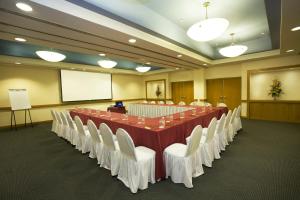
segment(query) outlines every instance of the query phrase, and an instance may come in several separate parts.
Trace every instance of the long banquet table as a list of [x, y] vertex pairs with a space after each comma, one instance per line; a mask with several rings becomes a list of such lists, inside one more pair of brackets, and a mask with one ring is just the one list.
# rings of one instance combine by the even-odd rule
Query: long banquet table
[[128, 115], [128, 119], [124, 118], [124, 114], [95, 110], [91, 109], [73, 109], [69, 112], [74, 119], [76, 115], [80, 117], [84, 124], [86, 124], [88, 119], [92, 120], [98, 128], [101, 123], [106, 123], [112, 130], [114, 134], [118, 128], [123, 128], [129, 133], [133, 140], [135, 146], [145, 146], [152, 149], [156, 152], [155, 171], [156, 180], [165, 179], [165, 169], [163, 159], [163, 152], [165, 148], [174, 143], [186, 143], [186, 137], [188, 137], [195, 126], [200, 124], [203, 127], [207, 127], [211, 119], [214, 117], [220, 118], [223, 113], [227, 113], [228, 109], [224, 107], [213, 108], [208, 108], [196, 106], [186, 106], [194, 108], [196, 112], [190, 110], [184, 111], [185, 117], [181, 119], [179, 113], [173, 114], [173, 121], [167, 120], [170, 118], [166, 117], [166, 124], [164, 128], [159, 127], [159, 121], [162, 117], [150, 118], [145, 118], [144, 125], [140, 120], [138, 116], [132, 116]]

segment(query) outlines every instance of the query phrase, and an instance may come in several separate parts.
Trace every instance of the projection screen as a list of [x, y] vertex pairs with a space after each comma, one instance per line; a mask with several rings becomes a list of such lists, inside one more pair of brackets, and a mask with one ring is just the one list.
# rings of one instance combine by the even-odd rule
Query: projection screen
[[106, 73], [86, 72], [80, 71], [62, 70], [60, 71], [61, 79], [61, 93], [63, 102], [78, 101], [93, 100], [97, 100], [112, 99], [112, 81], [111, 74]]

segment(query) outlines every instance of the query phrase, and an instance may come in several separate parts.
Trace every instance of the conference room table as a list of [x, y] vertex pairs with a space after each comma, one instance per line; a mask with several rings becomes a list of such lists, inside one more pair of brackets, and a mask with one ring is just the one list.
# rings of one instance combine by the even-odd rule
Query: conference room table
[[135, 146], [144, 146], [156, 151], [155, 168], [155, 176], [156, 180], [165, 179], [165, 168], [163, 160], [163, 152], [165, 148], [174, 143], [181, 143], [186, 144], [186, 139], [191, 133], [193, 129], [196, 125], [200, 125], [203, 127], [207, 127], [212, 118], [215, 117], [219, 119], [223, 113], [227, 113], [228, 109], [225, 107], [213, 107], [187, 106], [193, 108], [194, 111], [190, 110], [184, 111], [184, 118], [181, 118], [179, 113], [173, 114], [173, 118], [172, 122], [168, 115], [165, 118], [165, 127], [160, 126], [160, 121], [162, 117], [148, 118], [144, 118], [144, 123], [139, 116], [134, 116], [126, 115], [119, 113], [109, 112], [91, 109], [71, 109], [70, 113], [72, 117], [79, 116], [85, 125], [89, 119], [93, 121], [98, 128], [101, 123], [106, 123], [115, 135], [117, 128], [124, 128], [131, 136]]

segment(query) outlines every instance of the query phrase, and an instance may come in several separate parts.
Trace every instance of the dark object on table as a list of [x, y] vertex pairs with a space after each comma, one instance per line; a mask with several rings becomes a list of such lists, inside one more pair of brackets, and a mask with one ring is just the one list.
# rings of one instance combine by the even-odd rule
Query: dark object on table
[[116, 101], [115, 104], [114, 108], [115, 107], [124, 107], [123, 104], [123, 102], [121, 101]]
[[108, 111], [112, 112], [121, 113], [125, 114], [126, 112], [125, 106], [120, 106], [118, 107], [114, 106], [110, 106], [112, 107], [108, 107], [107, 110]]

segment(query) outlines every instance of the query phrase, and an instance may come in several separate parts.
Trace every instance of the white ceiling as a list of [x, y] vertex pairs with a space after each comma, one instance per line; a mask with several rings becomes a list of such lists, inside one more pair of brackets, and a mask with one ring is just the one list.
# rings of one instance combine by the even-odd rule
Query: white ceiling
[[[84, 0], [84, 1], [128, 20], [139, 25], [158, 33], [198, 51], [204, 55], [214, 59], [221, 58], [217, 50], [222, 47], [231, 43], [230, 33], [235, 33], [236, 42], [245, 44], [249, 46], [247, 53], [250, 53], [271, 50], [272, 48], [269, 29], [264, 0], [210, 0], [211, 4], [208, 10], [208, 17], [223, 17], [229, 20], [230, 25], [226, 32], [221, 37], [209, 42], [196, 42], [189, 38], [186, 34], [187, 29], [193, 24], [205, 18], [205, 10], [202, 5], [205, 0], [129, 0]], [[79, 5], [85, 6], [83, 1], [69, 0]]]

